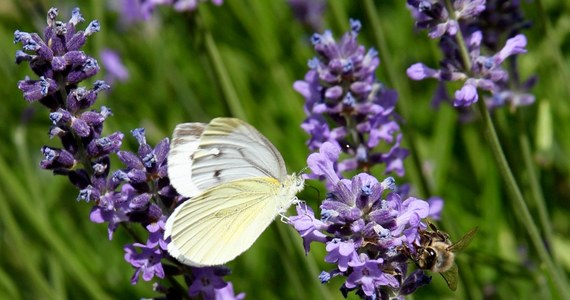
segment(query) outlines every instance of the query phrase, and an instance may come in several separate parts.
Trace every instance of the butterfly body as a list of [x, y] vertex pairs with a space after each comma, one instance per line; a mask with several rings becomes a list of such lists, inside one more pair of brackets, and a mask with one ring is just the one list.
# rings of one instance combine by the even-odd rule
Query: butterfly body
[[193, 266], [208, 266], [224, 264], [246, 251], [277, 216], [284, 213], [297, 199], [294, 195], [304, 188], [304, 179], [294, 174], [287, 175], [283, 159], [275, 147], [252, 126], [238, 119], [226, 118], [216, 118], [208, 124], [198, 123], [190, 123], [180, 124], [175, 130], [168, 159], [168, 170], [171, 183], [181, 195], [191, 198], [175, 209], [166, 222], [165, 237], [172, 239], [167, 248], [170, 254], [183, 263]]

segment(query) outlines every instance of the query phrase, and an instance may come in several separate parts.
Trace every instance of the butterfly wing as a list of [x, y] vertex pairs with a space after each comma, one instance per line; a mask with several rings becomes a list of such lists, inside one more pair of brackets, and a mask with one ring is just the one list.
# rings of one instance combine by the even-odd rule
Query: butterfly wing
[[202, 123], [184, 123], [176, 126], [171, 143], [167, 161], [168, 163], [168, 172], [170, 183], [174, 186], [178, 193], [187, 197], [195, 196], [200, 191], [197, 186], [193, 183], [191, 170], [192, 170], [193, 161], [191, 158], [198, 149], [201, 136], [208, 124]]
[[[171, 241], [168, 245], [168, 250], [170, 254], [182, 263], [193, 266], [209, 266], [223, 264], [233, 259], [250, 247], [278, 214], [276, 206], [281, 200], [274, 198], [278, 196], [281, 183], [271, 177], [244, 179], [218, 185], [185, 202], [176, 209], [167, 221], [165, 228], [165, 238], [171, 237]], [[291, 198], [295, 195], [282, 195]]]
[[[282, 181], [287, 177], [286, 168], [282, 156], [274, 146], [260, 133], [255, 128], [243, 121], [233, 118], [216, 118], [202, 128], [194, 123], [180, 124], [175, 130], [173, 138], [173, 144], [168, 158], [169, 162], [169, 175], [172, 184], [179, 193], [187, 197], [192, 197], [213, 186], [240, 179], [262, 177], [269, 177]], [[195, 135], [200, 131], [196, 129], [202, 129], [199, 137]]]
[[244, 178], [271, 177], [282, 181], [286, 176], [286, 169], [282, 156], [268, 140], [252, 126], [238, 119], [230, 118], [216, 118], [210, 122], [201, 136], [199, 150], [194, 156], [194, 162], [192, 166], [192, 181], [200, 188], [205, 189], [214, 184], [218, 184]]

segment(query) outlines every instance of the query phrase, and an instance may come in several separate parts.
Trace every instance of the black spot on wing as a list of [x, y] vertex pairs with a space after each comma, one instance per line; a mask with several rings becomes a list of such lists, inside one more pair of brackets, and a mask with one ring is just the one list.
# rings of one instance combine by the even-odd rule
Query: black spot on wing
[[221, 180], [220, 175], [221, 177], [221, 170], [215, 170], [213, 175], [215, 179], [216, 178], [217, 180]]

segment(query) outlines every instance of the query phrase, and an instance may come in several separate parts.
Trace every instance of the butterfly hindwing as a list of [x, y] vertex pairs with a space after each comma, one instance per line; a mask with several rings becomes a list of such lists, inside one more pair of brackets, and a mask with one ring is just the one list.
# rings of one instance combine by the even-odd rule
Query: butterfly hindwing
[[231, 183], [220, 184], [185, 202], [175, 210], [166, 223], [165, 238], [171, 236], [171, 241], [168, 246], [168, 250], [171, 255], [183, 263], [194, 266], [206, 266], [223, 264], [231, 260], [249, 248], [278, 214], [276, 206], [280, 199], [275, 199], [281, 186], [279, 182], [271, 178], [262, 178], [258, 177], [232, 181]]

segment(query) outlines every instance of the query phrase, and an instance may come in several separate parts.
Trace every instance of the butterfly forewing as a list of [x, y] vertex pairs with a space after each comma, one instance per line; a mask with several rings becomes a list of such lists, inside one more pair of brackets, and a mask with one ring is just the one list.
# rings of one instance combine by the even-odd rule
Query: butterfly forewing
[[[218, 185], [191, 199], [179, 206], [169, 218], [166, 224], [165, 237], [171, 236], [171, 241], [168, 246], [168, 250], [173, 257], [186, 264], [196, 266], [205, 266], [218, 265], [228, 262], [249, 248], [278, 214], [276, 207], [279, 199], [275, 199], [281, 186], [279, 182], [271, 178], [251, 178]], [[295, 195], [287, 195], [288, 198]]]
[[170, 150], [168, 156], [168, 173], [170, 182], [180, 194], [186, 197], [191, 197], [196, 195], [201, 192], [196, 185], [192, 182], [192, 175], [190, 171], [192, 168], [193, 160], [190, 159], [198, 149], [200, 138], [207, 124], [199, 123], [184, 123], [176, 126], [170, 146]]
[[202, 191], [214, 185], [245, 178], [270, 177], [280, 180], [284, 180], [287, 174], [283, 159], [275, 147], [252, 126], [238, 119], [226, 118], [216, 118], [209, 123], [202, 134], [198, 148], [194, 155], [191, 173], [193, 183]]

